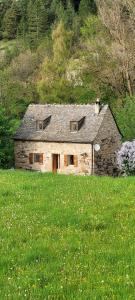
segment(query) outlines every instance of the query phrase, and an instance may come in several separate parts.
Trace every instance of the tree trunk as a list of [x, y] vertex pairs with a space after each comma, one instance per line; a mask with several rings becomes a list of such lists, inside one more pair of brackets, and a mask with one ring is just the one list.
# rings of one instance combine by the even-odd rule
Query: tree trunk
[[133, 95], [131, 84], [130, 76], [128, 70], [126, 70], [125, 73], [126, 77], [127, 85], [128, 92], [130, 97], [134, 96]]
[[124, 93], [126, 96], [127, 92], [127, 84], [125, 76], [124, 71], [122, 71], [122, 79], [123, 83]]

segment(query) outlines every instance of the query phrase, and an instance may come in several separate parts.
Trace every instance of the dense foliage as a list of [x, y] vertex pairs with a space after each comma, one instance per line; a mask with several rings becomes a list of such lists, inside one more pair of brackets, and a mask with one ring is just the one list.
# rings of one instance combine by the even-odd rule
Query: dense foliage
[[5, 110], [0, 107], [0, 157], [1, 167], [5, 168], [13, 165], [13, 147], [12, 136], [14, 131], [17, 127], [18, 126], [18, 122], [15, 120], [11, 119], [5, 115]]
[[[135, 71], [135, 61], [134, 57], [135, 47], [135, 24], [135, 12], [132, 0], [114, 0], [112, 3], [108, 0], [83, 0], [77, 1], [65, 0], [20, 0], [16, 1], [12, 0], [0, 0], [0, 106], [4, 113], [7, 120], [15, 120], [16, 125], [22, 117], [29, 103], [90, 103], [94, 101], [96, 97], [101, 97], [102, 101], [110, 104], [122, 133], [124, 141], [127, 139], [132, 140], [135, 136], [134, 122], [135, 110]], [[0, 157], [6, 156], [5, 148], [1, 143], [0, 150]], [[10, 131], [14, 132], [16, 126], [11, 126]], [[2, 160], [0, 158], [0, 166], [3, 166]], [[5, 136], [7, 131], [5, 124]]]

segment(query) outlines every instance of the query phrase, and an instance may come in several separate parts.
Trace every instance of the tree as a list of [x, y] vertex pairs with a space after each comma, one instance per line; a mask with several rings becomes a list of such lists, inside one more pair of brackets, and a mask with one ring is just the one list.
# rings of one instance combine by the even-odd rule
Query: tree
[[58, 22], [60, 22], [61, 19], [63, 22], [65, 15], [65, 10], [64, 6], [61, 1], [57, 0], [53, 0], [51, 5], [51, 9], [54, 16], [54, 19]]
[[73, 22], [75, 16], [75, 12], [74, 7], [71, 1], [72, 0], [68, 0], [65, 2], [57, 0], [53, 0], [52, 3], [51, 7], [56, 20], [59, 23], [61, 20], [63, 24], [64, 24], [67, 29], [70, 28], [71, 30]]
[[56, 26], [57, 27], [53, 30], [52, 34], [53, 46], [53, 59], [55, 64], [56, 62], [59, 66], [60, 62], [62, 65], [69, 57], [71, 49], [72, 41], [72, 32], [66, 30], [64, 25], [62, 21]]
[[120, 150], [117, 155], [117, 157], [118, 165], [121, 171], [125, 173], [123, 174], [130, 175], [135, 175], [135, 140], [131, 142], [127, 142], [123, 143], [123, 144]]
[[29, 40], [31, 47], [37, 46], [42, 37], [45, 36], [46, 32], [46, 31], [48, 28], [48, 18], [47, 11], [42, 0], [36, 0], [34, 1], [30, 0], [28, 7], [27, 16], [28, 14], [28, 32]]
[[16, 37], [17, 30], [19, 21], [21, 16], [20, 14], [19, 5], [18, 7], [18, 2], [13, 2], [11, 6], [6, 12], [4, 16], [3, 22], [3, 26], [4, 30], [3, 35], [4, 38], [13, 39]]
[[20, 0], [19, 3], [20, 10], [21, 16], [20, 21], [18, 25], [17, 35], [23, 39], [23, 41], [26, 37], [26, 36], [28, 29], [27, 11], [28, 1], [26, 0]]
[[[86, 18], [82, 27], [81, 28], [81, 39], [80, 41], [81, 45], [81, 49], [79, 54], [83, 71], [82, 77], [83, 83], [87, 88], [88, 85], [90, 89], [95, 91], [98, 95], [106, 100], [106, 95], [111, 91], [110, 95], [112, 96], [116, 90], [117, 85], [116, 80], [114, 74], [115, 62], [110, 54], [110, 37], [105, 27], [102, 23], [98, 16], [91, 15]], [[118, 87], [120, 90], [119, 84]]]
[[34, 54], [29, 50], [28, 50], [23, 53], [21, 53], [14, 59], [12, 61], [10, 65], [9, 70], [12, 80], [17, 83], [18, 82], [26, 82], [28, 81], [30, 76], [32, 76], [37, 66], [36, 58]]
[[13, 166], [13, 144], [12, 137], [16, 130], [18, 126], [18, 121], [14, 119], [11, 120], [6, 114], [6, 112], [4, 108], [0, 105], [0, 168], [8, 168]]
[[61, 21], [54, 29], [52, 33], [52, 39], [53, 45], [52, 54], [49, 58], [49, 56], [45, 57], [44, 62], [43, 62], [40, 74], [40, 80], [39, 80], [37, 85], [40, 98], [42, 102], [63, 102], [68, 100], [66, 99], [70, 99], [70, 95], [69, 95], [71, 91], [70, 85], [66, 78], [66, 70], [67, 64], [71, 54], [72, 38], [72, 32], [66, 30], [64, 25]]
[[134, 54], [135, 50], [135, 32], [134, 28], [135, 16], [135, 12], [134, 5], [132, 0], [115, 0], [111, 1], [107, 0], [97, 0], [97, 4], [101, 19], [104, 24], [108, 30], [112, 38], [113, 43], [112, 44], [112, 50], [111, 52], [117, 61], [117, 65], [115, 74], [121, 74], [121, 79], [123, 86], [123, 93], [127, 93], [132, 97], [134, 90], [134, 83], [135, 77], [134, 73], [135, 63], [135, 58]]
[[70, 27], [68, 28], [72, 28], [73, 23], [75, 16], [75, 12], [72, 2], [71, 4], [71, 0], [67, 0], [67, 4], [65, 14], [64, 23], [67, 28]]
[[115, 105], [114, 111], [119, 127], [120, 128], [122, 133], [124, 137], [124, 140], [130, 140], [130, 141], [135, 138], [135, 97], [129, 98], [129, 97], [123, 100], [124, 104], [123, 105], [119, 107]]
[[79, 14], [83, 20], [89, 15], [87, 14], [96, 14], [97, 10], [97, 9], [96, 5], [95, 0], [82, 0], [80, 1], [79, 10]]
[[35, 97], [35, 92], [34, 85], [29, 83], [17, 81], [14, 81], [10, 72], [4, 71], [0, 71], [0, 105], [6, 110], [6, 114], [13, 117], [17, 118], [21, 118], [25, 111], [28, 104], [34, 101]]
[[6, 12], [11, 6], [12, 2], [12, 0], [8, 0], [4, 1], [6, 0], [1, 0], [0, 3], [0, 39], [2, 39], [3, 27], [3, 19]]

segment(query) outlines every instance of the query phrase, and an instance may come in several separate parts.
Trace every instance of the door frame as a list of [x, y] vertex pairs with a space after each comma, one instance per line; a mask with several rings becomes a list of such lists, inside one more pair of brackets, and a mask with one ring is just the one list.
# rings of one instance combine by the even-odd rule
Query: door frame
[[52, 171], [53, 173], [57, 173], [58, 169], [60, 169], [60, 154], [58, 154], [54, 153], [53, 155], [52, 153]]

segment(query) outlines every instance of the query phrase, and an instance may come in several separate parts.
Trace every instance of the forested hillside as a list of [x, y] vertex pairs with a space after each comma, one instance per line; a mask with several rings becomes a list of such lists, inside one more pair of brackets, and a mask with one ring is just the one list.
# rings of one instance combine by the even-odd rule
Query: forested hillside
[[97, 97], [101, 98], [103, 103], [109, 103], [112, 109], [122, 133], [124, 140], [132, 140], [135, 136], [135, 35], [135, 6], [133, 0], [83, 0], [79, 1], [61, 0], [0, 0], [0, 167], [8, 167], [13, 165], [13, 144], [11, 138], [14, 132], [19, 125], [21, 119], [29, 103], [92, 103]]

